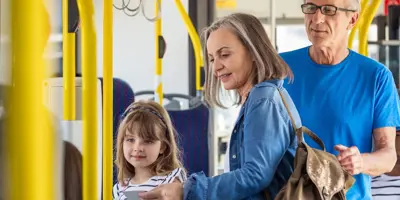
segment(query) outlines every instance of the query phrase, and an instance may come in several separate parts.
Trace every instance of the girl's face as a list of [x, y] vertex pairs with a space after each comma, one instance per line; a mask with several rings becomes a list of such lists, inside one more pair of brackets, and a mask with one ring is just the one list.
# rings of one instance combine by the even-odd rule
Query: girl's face
[[125, 136], [123, 143], [123, 150], [125, 159], [133, 166], [136, 168], [146, 168], [155, 162], [159, 156], [163, 152], [161, 148], [162, 144], [160, 140], [150, 140], [144, 139], [139, 137], [137, 133], [131, 133], [128, 131]]

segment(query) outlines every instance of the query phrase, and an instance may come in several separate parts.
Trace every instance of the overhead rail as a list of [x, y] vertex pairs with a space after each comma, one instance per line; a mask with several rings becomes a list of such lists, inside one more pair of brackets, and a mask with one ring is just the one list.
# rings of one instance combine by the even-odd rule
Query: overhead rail
[[113, 4], [114, 8], [116, 8], [116, 9], [124, 12], [127, 16], [134, 17], [141, 11], [142, 14], [148, 21], [155, 22], [161, 17], [162, 11], [161, 13], [161, 1], [157, 0], [156, 1], [157, 6], [160, 8], [156, 11], [156, 15], [154, 17], [150, 17], [146, 14], [145, 9], [145, 2], [148, 2], [148, 0], [138, 0], [138, 1], [137, 5], [129, 5], [131, 4], [131, 0], [121, 0], [121, 5], [120, 6]]
[[383, 40], [379, 41], [368, 41], [368, 44], [376, 45], [387, 46], [400, 46], [400, 41], [398, 40]]

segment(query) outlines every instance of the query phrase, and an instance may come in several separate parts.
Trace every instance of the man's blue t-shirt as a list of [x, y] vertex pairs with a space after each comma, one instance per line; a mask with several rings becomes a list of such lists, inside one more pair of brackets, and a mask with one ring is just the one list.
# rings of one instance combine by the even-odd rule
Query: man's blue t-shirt
[[[334, 65], [320, 65], [311, 60], [308, 52], [309, 47], [280, 54], [292, 70], [294, 74], [293, 82], [289, 83], [285, 80], [285, 86], [296, 106], [302, 120], [302, 124], [317, 134], [325, 144], [327, 151], [335, 155], [339, 154], [334, 149], [334, 145], [341, 144], [349, 147], [354, 146], [358, 147], [361, 153], [371, 152], [373, 147], [373, 130], [382, 127], [400, 127], [400, 112], [398, 95], [392, 75], [389, 69], [383, 65], [369, 58], [363, 56], [353, 51], [340, 64]], [[371, 179], [370, 175], [360, 174], [355, 176], [356, 182], [347, 193], [347, 198], [351, 200], [357, 200], [372, 199], [371, 194]], [[305, 141], [311, 146], [315, 148], [320, 147], [308, 137], [305, 137]]]

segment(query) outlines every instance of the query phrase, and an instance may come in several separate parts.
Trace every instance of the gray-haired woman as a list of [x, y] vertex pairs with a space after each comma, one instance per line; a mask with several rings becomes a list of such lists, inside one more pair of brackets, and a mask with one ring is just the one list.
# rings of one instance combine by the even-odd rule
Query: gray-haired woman
[[140, 194], [141, 199], [225, 199], [265, 199], [264, 190], [268, 191], [271, 198], [274, 198], [279, 191], [286, 183], [293, 171], [293, 163], [296, 146], [296, 139], [293, 127], [279, 92], [283, 94], [296, 122], [296, 126], [302, 126], [296, 109], [291, 99], [283, 87], [283, 81], [286, 77], [293, 78], [290, 68], [279, 56], [271, 44], [263, 26], [257, 18], [251, 15], [241, 13], [237, 13], [225, 17], [215, 22], [203, 32], [203, 39], [206, 44], [204, 50], [207, 63], [205, 67], [206, 71], [205, 98], [213, 106], [223, 107], [221, 100], [221, 86], [226, 90], [234, 90], [237, 94], [237, 104], [242, 105], [240, 113], [233, 130], [228, 151], [229, 167], [224, 174], [213, 177], [206, 177], [203, 172], [192, 174], [185, 183], [175, 183], [161, 186], [149, 192]]

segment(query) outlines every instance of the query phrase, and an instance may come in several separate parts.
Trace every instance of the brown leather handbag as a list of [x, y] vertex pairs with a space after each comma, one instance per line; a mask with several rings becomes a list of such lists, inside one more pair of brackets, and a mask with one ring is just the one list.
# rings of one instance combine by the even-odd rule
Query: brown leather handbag
[[[278, 89], [284, 104], [292, 122], [298, 141], [298, 146], [296, 152], [294, 163], [294, 171], [285, 186], [280, 191], [275, 198], [275, 200], [345, 200], [346, 198], [345, 194], [350, 188], [354, 184], [355, 180], [350, 174], [343, 170], [336, 157], [332, 154], [326, 152], [324, 144], [320, 138], [306, 127], [296, 128], [295, 122], [283, 95]], [[306, 134], [319, 144], [322, 150], [312, 148], [306, 144], [303, 138], [303, 133]], [[266, 189], [265, 194], [267, 199], [271, 199]]]

